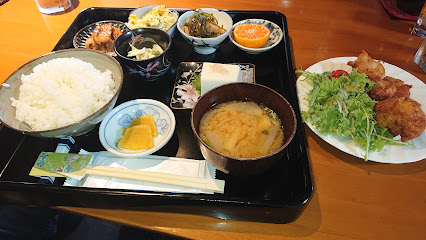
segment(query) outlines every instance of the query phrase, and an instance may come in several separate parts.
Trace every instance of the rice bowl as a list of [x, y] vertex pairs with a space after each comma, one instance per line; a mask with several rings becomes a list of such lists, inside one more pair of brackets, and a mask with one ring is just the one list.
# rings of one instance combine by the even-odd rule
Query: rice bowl
[[113, 97], [115, 88], [110, 69], [103, 72], [98, 70], [91, 64], [75, 58], [56, 58], [35, 66], [30, 74], [21, 76], [22, 85], [20, 87], [19, 95], [18, 99], [11, 98], [12, 104], [16, 109], [16, 116], [17, 120], [27, 123], [33, 130], [45, 130], [62, 127], [77, 121], [81, 120], [100, 109]]
[[[123, 81], [123, 72], [119, 63], [112, 57], [102, 52], [86, 49], [66, 49], [45, 54], [30, 61], [20, 67], [7, 78], [0, 89], [0, 121], [7, 127], [30, 136], [52, 138], [57, 138], [67, 136], [78, 136], [86, 133], [94, 128], [113, 108], [120, 92]], [[45, 130], [35, 130], [27, 123], [16, 120], [16, 109], [12, 104], [11, 99], [19, 100], [20, 88], [23, 84], [21, 80], [22, 75], [30, 75], [35, 67], [50, 60], [59, 58], [75, 58], [91, 64], [98, 71], [102, 73], [110, 71], [113, 79], [113, 89], [110, 97], [97, 105], [96, 109], [92, 109], [88, 116], [79, 116], [80, 120], [73, 119], [71, 123], [67, 123], [59, 127], [45, 128]], [[81, 111], [79, 104], [87, 100], [85, 96], [89, 96], [90, 94], [81, 93], [75, 94], [69, 98], [62, 93], [55, 94], [54, 83], [51, 82], [42, 87], [50, 90], [50, 97], [57, 96], [51, 101], [45, 101], [43, 111], [39, 111], [37, 115], [34, 111], [22, 110], [31, 114], [33, 119], [40, 121], [43, 119], [58, 119], [57, 115], [58, 107], [51, 105], [52, 101], [64, 108], [66, 105], [70, 113], [77, 111]], [[70, 70], [72, 75], [78, 75], [85, 80], [88, 71], [78, 70]], [[23, 90], [34, 97], [27, 97], [31, 100], [33, 98], [39, 101], [38, 96], [40, 92], [35, 91], [30, 87], [31, 91]], [[75, 80], [70, 82], [74, 84], [80, 83], [83, 87], [82, 81]], [[68, 101], [78, 101], [78, 104], [69, 103]], [[61, 68], [67, 68], [62, 63]], [[69, 88], [70, 83], [64, 85]], [[89, 88], [90, 84], [85, 87]], [[71, 109], [74, 107], [78, 109]]]

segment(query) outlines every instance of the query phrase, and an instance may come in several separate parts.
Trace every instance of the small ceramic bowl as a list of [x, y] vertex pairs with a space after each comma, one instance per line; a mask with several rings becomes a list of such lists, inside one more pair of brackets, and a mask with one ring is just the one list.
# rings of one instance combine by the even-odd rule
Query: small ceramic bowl
[[[275, 46], [279, 44], [283, 37], [283, 32], [281, 28], [276, 24], [270, 21], [262, 19], [248, 19], [240, 21], [234, 24], [231, 31], [229, 33], [229, 37], [234, 44], [239, 48], [244, 51], [250, 54], [257, 54], [268, 51], [275, 47]], [[253, 23], [257, 24], [262, 25], [268, 28], [270, 32], [269, 38], [265, 44], [262, 47], [258, 48], [251, 48], [243, 46], [237, 43], [235, 40], [233, 32], [235, 28], [239, 25], [243, 24], [247, 24], [248, 23]]]
[[233, 22], [232, 18], [225, 12], [222, 12], [212, 8], [201, 8], [200, 11], [213, 14], [217, 20], [219, 26], [223, 26], [223, 28], [227, 29], [225, 33], [213, 38], [204, 38], [194, 37], [189, 35], [185, 33], [183, 29], [184, 25], [195, 12], [193, 11], [188, 11], [183, 14], [178, 20], [177, 27], [179, 31], [183, 37], [187, 42], [191, 43], [193, 47], [195, 52], [205, 55], [214, 53], [218, 48], [220, 43], [222, 43], [227, 37], [231, 30]]
[[[112, 57], [102, 52], [88, 49], [80, 49], [72, 48], [70, 49], [60, 50], [43, 55], [32, 60], [20, 67], [7, 78], [4, 83], [8, 85], [0, 88], [0, 122], [12, 129], [23, 133], [30, 136], [48, 138], [58, 138], [68, 136], [77, 136], [85, 134], [91, 130], [113, 109], [121, 89], [123, 81], [123, 72], [119, 63]], [[20, 92], [20, 88], [22, 84], [21, 75], [28, 75], [33, 72], [33, 68], [40, 64], [56, 58], [76, 58], [92, 64], [98, 70], [103, 72], [107, 69], [111, 71], [115, 84], [115, 91], [112, 98], [101, 108], [89, 116], [74, 123], [58, 128], [38, 131], [32, 130], [28, 124], [21, 122], [16, 119], [16, 109], [11, 104], [10, 98], [18, 99]], [[41, 118], [44, 116], [36, 116]]]
[[[121, 30], [123, 33], [129, 30], [125, 23], [119, 21], [111, 20], [106, 20], [102, 21], [96, 22], [86, 26], [78, 31], [74, 37], [73, 40], [73, 46], [76, 48], [86, 48], [86, 44], [85, 46], [86, 41], [92, 34], [97, 25], [102, 25], [110, 23], [112, 23], [112, 26], [117, 28]], [[110, 52], [105, 52], [108, 54], [114, 56], [115, 54], [113, 50]]]
[[[177, 11], [171, 10], [170, 11], [170, 16], [174, 19], [174, 23], [168, 28], [161, 29], [165, 31], [173, 38], [176, 32], [176, 24], [179, 17], [179, 13]], [[129, 15], [133, 14], [134, 15], [138, 18], [142, 18], [143, 14], [144, 15], [150, 10], [155, 7], [158, 7], [158, 5], [147, 5], [149, 6], [145, 6], [137, 8], [131, 12], [130, 13]], [[126, 24], [129, 29], [134, 29], [129, 26], [128, 21]]]
[[[116, 107], [105, 117], [100, 126], [99, 131], [99, 138], [104, 148], [114, 154], [123, 157], [139, 157], [151, 154], [162, 148], [170, 139], [174, 133], [176, 123], [174, 114], [169, 107], [158, 101], [150, 99], [136, 99], [123, 103]], [[158, 136], [154, 137], [154, 147], [150, 149], [132, 150], [123, 149], [118, 147], [118, 142], [122, 137], [123, 128], [127, 128], [132, 120], [144, 115], [152, 115], [154, 118], [158, 134]]]
[[[168, 70], [171, 64], [169, 60], [169, 50], [173, 41], [167, 32], [157, 28], [139, 28], [137, 29], [130, 30], [118, 37], [115, 42], [114, 46], [114, 50], [117, 55], [119, 62], [122, 63], [124, 69], [131, 74], [138, 75], [146, 81], [152, 81], [165, 74]], [[163, 53], [151, 58], [143, 60], [138, 60], [132, 57], [126, 57], [131, 48], [129, 44], [132, 42], [132, 37], [138, 36], [139, 35], [145, 38], [151, 38], [163, 49]], [[134, 46], [140, 49], [144, 47], [152, 48], [154, 42], [148, 41], [141, 43], [137, 42]]]
[[[275, 91], [265, 86], [259, 84], [251, 83], [237, 82], [223, 85], [213, 89], [201, 96], [192, 111], [191, 118], [191, 126], [201, 152], [205, 159], [212, 164], [215, 168], [231, 175], [236, 175], [240, 176], [260, 174], [266, 171], [278, 161], [281, 160], [286, 148], [293, 138], [295, 134], [297, 126], [296, 117], [293, 109], [288, 101], [281, 95]], [[215, 106], [222, 103], [230, 102], [231, 101], [252, 101], [270, 108], [275, 112], [281, 121], [284, 133], [284, 140], [282, 146], [274, 152], [257, 158], [239, 158], [230, 156], [220, 153], [212, 148], [201, 139], [199, 126], [202, 116]]]

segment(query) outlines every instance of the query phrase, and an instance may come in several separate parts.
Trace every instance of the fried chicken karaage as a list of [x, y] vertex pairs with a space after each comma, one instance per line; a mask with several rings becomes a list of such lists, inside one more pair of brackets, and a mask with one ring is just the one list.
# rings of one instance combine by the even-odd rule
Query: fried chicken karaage
[[407, 84], [404, 84], [404, 82], [398, 79], [387, 76], [385, 78], [381, 79], [374, 79], [372, 80], [376, 83], [373, 87], [368, 93], [368, 94], [372, 99], [377, 100], [383, 100], [387, 98], [396, 97], [407, 97], [411, 96], [409, 91], [412, 86]]
[[358, 69], [358, 72], [363, 73], [365, 73], [370, 79], [374, 81], [373, 79], [383, 79], [385, 76], [385, 70], [382, 64], [378, 61], [376, 61], [369, 56], [368, 53], [363, 50], [362, 52], [355, 61], [350, 61], [347, 63], [348, 65]]
[[113, 26], [112, 27], [112, 23], [107, 23], [109, 24], [97, 25], [95, 28], [91, 36], [87, 39], [85, 43], [85, 47], [90, 49], [99, 50], [105, 52], [109, 52], [113, 51], [114, 42], [122, 32], [121, 30]]
[[375, 105], [374, 109], [376, 113], [375, 117], [378, 126], [386, 127], [392, 135], [396, 136], [401, 135], [401, 141], [405, 142], [411, 139], [418, 137], [425, 130], [426, 124], [426, 119], [425, 114], [421, 109], [419, 103], [409, 98], [411, 85], [406, 84], [401, 80], [394, 78], [385, 75], [385, 69], [381, 62], [373, 59], [369, 56], [367, 52], [363, 51], [356, 60], [346, 63], [359, 71], [357, 72], [366, 74], [369, 79], [376, 83], [368, 93], [371, 98], [378, 101]]
[[367, 52], [363, 51], [362, 52], [355, 61], [348, 62], [348, 65], [352, 66], [353, 68], [357, 68], [359, 73], [365, 73], [368, 77], [368, 78], [376, 83], [373, 87], [368, 94], [372, 99], [377, 100], [383, 100], [387, 98], [396, 97], [409, 97], [410, 93], [409, 91], [412, 86], [410, 85], [404, 84], [404, 82], [398, 79], [387, 76], [385, 76], [385, 70], [383, 66], [380, 61], [376, 61], [369, 56]]
[[395, 136], [400, 135], [403, 142], [404, 142], [419, 136], [424, 130], [426, 126], [426, 120], [425, 113], [420, 109], [420, 104], [413, 100], [407, 97], [393, 97], [377, 102], [374, 108], [376, 112], [376, 117], [377, 125], [380, 126], [387, 127], [390, 133]]

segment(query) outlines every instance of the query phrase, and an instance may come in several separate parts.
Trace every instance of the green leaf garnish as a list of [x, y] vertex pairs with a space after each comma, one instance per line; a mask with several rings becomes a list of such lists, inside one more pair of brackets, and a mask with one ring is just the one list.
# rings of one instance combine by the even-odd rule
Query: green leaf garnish
[[197, 90], [200, 95], [201, 95], [201, 74], [199, 73], [195, 73], [193, 74], [194, 78], [192, 81], [192, 86]]
[[375, 151], [379, 152], [387, 144], [398, 144], [409, 145], [393, 139], [393, 135], [385, 128], [376, 125], [374, 106], [377, 102], [371, 99], [366, 93], [373, 87], [375, 83], [369, 79], [364, 73], [358, 73], [355, 68], [348, 76], [342, 76], [339, 78], [327, 78], [332, 73], [328, 72], [317, 74], [301, 70], [296, 70], [297, 73], [305, 77], [304, 81], [311, 85], [312, 89], [308, 94], [307, 100], [309, 105], [309, 110], [302, 112], [302, 117], [304, 121], [308, 121], [318, 129], [323, 134], [328, 135], [345, 136], [350, 138], [360, 147], [365, 150], [364, 160], [368, 160], [369, 152]]

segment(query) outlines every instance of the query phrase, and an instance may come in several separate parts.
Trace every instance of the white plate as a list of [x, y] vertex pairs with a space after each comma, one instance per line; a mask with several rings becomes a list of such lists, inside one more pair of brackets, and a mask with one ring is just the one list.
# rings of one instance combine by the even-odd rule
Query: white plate
[[[141, 157], [155, 152], [163, 147], [171, 138], [174, 132], [176, 123], [174, 114], [168, 106], [158, 101], [150, 99], [136, 99], [123, 103], [116, 107], [105, 117], [100, 126], [99, 131], [99, 138], [105, 149], [112, 153], [121, 157]], [[123, 128], [127, 128], [132, 120], [143, 115], [153, 115], [157, 129], [158, 136], [154, 137], [154, 147], [150, 149], [132, 150], [123, 149], [118, 147], [118, 142], [122, 137], [122, 132]]]
[[[384, 163], [392, 163], [396, 164], [403, 163], [415, 162], [426, 158], [426, 130], [418, 137], [411, 140], [414, 146], [415, 147], [392, 145], [387, 145], [379, 152], [370, 152], [368, 160]], [[386, 71], [386, 76], [397, 78], [412, 86], [410, 90], [410, 98], [421, 104], [421, 108], [423, 112], [426, 112], [426, 98], [423, 97], [426, 92], [426, 85], [420, 80], [411, 74], [396, 66], [386, 63], [382, 63]], [[364, 159], [365, 151], [353, 143], [352, 140], [348, 140], [334, 135], [323, 135], [312, 125], [308, 122], [305, 123], [320, 137], [328, 143], [342, 151], [357, 157]], [[306, 69], [306, 71], [317, 73], [321, 73], [340, 69], [348, 72], [352, 72], [352, 67], [346, 64], [348, 61], [352, 61], [356, 59], [356, 57], [339, 57], [325, 60], [315, 64]], [[308, 111], [308, 103], [306, 99], [312, 87], [305, 81], [301, 80], [305, 77], [299, 77], [297, 82], [298, 96], [301, 111]]]

